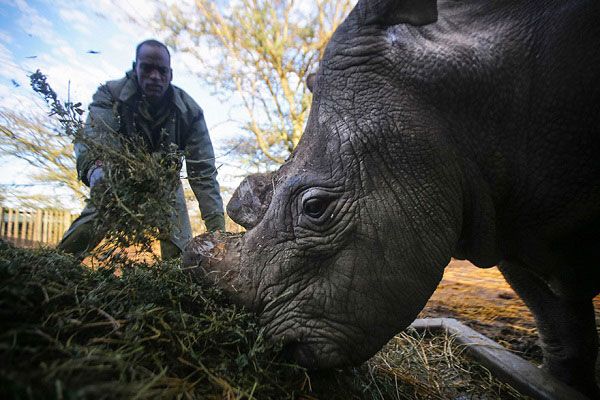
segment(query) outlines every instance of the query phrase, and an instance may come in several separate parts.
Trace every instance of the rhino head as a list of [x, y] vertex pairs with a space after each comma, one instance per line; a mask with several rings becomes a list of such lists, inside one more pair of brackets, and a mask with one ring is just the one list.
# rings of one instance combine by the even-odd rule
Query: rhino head
[[288, 351], [303, 365], [310, 368], [326, 368], [360, 363], [375, 353], [394, 335], [410, 324], [422, 309], [441, 279], [444, 268], [459, 244], [470, 242], [461, 233], [473, 230], [463, 227], [465, 188], [463, 166], [443, 132], [443, 123], [424, 102], [421, 84], [426, 78], [418, 65], [429, 62], [426, 43], [410, 40], [438, 18], [435, 1], [382, 0], [360, 1], [331, 39], [314, 80], [312, 108], [303, 137], [288, 161], [274, 174], [248, 177], [241, 185], [228, 208], [230, 215], [248, 229], [244, 236], [227, 239], [220, 255], [200, 262], [204, 269], [226, 278], [218, 280], [234, 299], [257, 313], [268, 337], [284, 342]]

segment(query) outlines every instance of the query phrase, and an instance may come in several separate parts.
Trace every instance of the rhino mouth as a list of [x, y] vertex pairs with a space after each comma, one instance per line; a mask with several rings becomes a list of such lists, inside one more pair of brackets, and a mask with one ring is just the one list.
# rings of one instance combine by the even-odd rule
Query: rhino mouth
[[294, 340], [284, 343], [282, 350], [282, 355], [285, 359], [294, 361], [301, 366], [310, 370], [323, 370], [356, 364], [346, 357], [344, 352], [342, 352], [331, 343], [326, 344], [322, 342], [312, 343], [311, 341]]
[[319, 369], [319, 365], [318, 358], [314, 348], [307, 344], [299, 341], [292, 341], [284, 345], [282, 349], [282, 356], [287, 360], [292, 360], [296, 362], [300, 365], [310, 370], [314, 370]]
[[362, 358], [360, 352], [348, 350], [356, 347], [345, 341], [341, 341], [328, 335], [319, 334], [313, 331], [308, 332], [304, 329], [293, 329], [291, 336], [289, 331], [285, 333], [281, 332], [275, 335], [271, 335], [267, 334], [271, 340], [282, 344], [282, 348], [281, 353], [284, 359], [291, 361], [293, 360], [301, 366], [310, 370], [321, 370], [341, 367], [360, 363], [367, 359], [368, 355]]

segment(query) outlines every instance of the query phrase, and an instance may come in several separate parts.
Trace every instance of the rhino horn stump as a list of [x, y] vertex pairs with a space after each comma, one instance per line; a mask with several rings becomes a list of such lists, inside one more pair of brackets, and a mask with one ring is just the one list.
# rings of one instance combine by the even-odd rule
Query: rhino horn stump
[[249, 306], [248, 296], [251, 292], [247, 279], [242, 279], [239, 269], [239, 263], [242, 240], [242, 234], [215, 233], [206, 233], [195, 237], [187, 245], [182, 255], [182, 268], [188, 271], [195, 279], [208, 281], [216, 285], [227, 293], [228, 297], [235, 303], [245, 306]]

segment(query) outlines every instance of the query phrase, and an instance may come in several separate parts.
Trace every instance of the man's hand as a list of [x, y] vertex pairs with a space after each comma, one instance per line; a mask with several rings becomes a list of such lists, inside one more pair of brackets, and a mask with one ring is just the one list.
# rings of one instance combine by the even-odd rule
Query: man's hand
[[92, 188], [103, 179], [104, 175], [103, 168], [101, 167], [93, 167], [88, 173], [88, 178], [90, 190]]

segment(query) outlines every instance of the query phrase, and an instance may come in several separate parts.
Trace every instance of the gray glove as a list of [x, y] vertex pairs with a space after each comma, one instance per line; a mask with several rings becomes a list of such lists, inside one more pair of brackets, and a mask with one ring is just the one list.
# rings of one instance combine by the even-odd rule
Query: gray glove
[[103, 168], [101, 167], [93, 167], [88, 173], [88, 178], [90, 190], [92, 188], [103, 179], [104, 175]]

